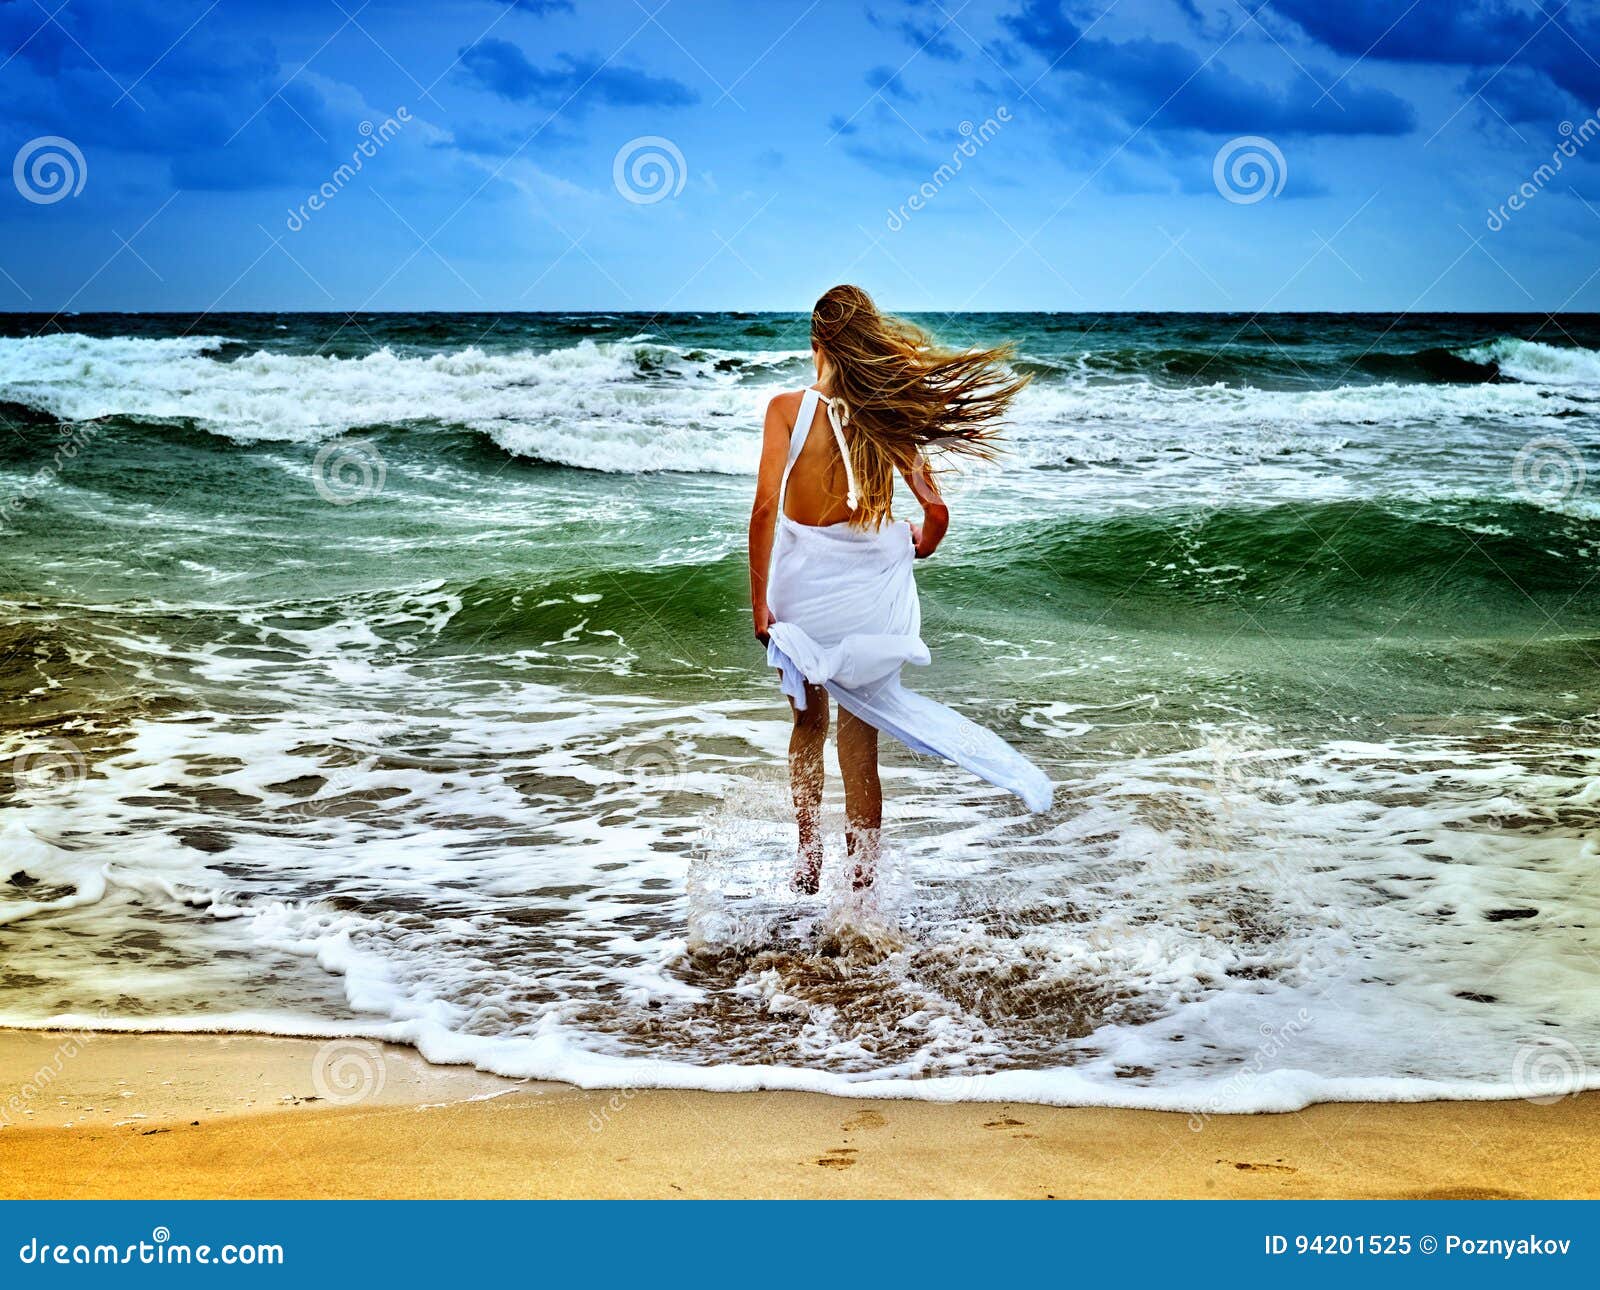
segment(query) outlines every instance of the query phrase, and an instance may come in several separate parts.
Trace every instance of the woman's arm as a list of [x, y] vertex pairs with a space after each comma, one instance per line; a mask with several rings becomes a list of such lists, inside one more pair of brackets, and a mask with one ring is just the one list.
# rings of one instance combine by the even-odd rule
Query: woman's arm
[[748, 540], [751, 598], [755, 637], [763, 644], [767, 643], [770, 614], [767, 603], [767, 586], [781, 482], [789, 447], [790, 429], [780, 405], [786, 397], [780, 395], [770, 401], [766, 413], [755, 497], [750, 520]]
[[931, 556], [949, 529], [949, 510], [940, 493], [927, 459], [920, 455], [912, 468], [902, 470], [903, 477], [923, 509], [923, 523], [912, 526], [916, 557], [920, 559]]

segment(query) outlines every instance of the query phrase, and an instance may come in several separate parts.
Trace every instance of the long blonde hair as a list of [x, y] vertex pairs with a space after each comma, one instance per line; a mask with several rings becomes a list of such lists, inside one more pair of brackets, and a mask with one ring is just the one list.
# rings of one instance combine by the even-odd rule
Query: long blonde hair
[[832, 362], [832, 395], [849, 427], [850, 462], [857, 480], [858, 505], [849, 522], [855, 528], [877, 527], [890, 516], [895, 471], [912, 469], [925, 454], [940, 453], [986, 459], [996, 456], [1000, 419], [1029, 378], [1004, 366], [1013, 353], [1010, 344], [960, 352], [939, 347], [926, 331], [909, 322], [880, 312], [867, 292], [850, 284], [830, 288], [815, 304], [811, 325], [811, 342]]

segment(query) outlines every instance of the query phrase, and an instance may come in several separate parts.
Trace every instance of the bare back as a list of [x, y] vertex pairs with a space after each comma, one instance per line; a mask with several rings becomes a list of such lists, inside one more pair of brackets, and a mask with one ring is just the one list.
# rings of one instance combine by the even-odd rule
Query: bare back
[[[784, 495], [783, 513], [794, 522], [810, 526], [825, 526], [850, 520], [852, 513], [847, 502], [848, 486], [844, 463], [836, 441], [828, 426], [826, 405], [818, 401], [803, 446], [791, 469]], [[802, 406], [803, 391], [782, 397], [793, 404], [782, 409], [791, 421], [791, 441], [801, 428], [792, 425]]]

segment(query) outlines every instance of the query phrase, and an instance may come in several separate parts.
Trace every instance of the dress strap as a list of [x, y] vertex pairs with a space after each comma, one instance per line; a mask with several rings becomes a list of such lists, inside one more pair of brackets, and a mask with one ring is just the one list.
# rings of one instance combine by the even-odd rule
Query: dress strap
[[817, 390], [808, 388], [804, 393], [792, 430], [786, 463], [781, 477], [778, 501], [778, 511], [782, 514], [788, 478], [806, 440], [820, 394]]
[[829, 423], [843, 462], [847, 481], [847, 508], [854, 511], [858, 504], [857, 483], [843, 429], [849, 422], [848, 406], [842, 399], [829, 397], [812, 388], [806, 388], [792, 431], [787, 460], [781, 480], [778, 504], [782, 514], [787, 482], [792, 468], [804, 446], [819, 401], [826, 405]]
[[849, 450], [842, 428], [849, 423], [849, 407], [841, 398], [817, 395], [827, 407], [830, 425], [844, 465], [847, 483], [847, 508], [853, 511], [857, 508], [858, 496], [856, 478], [854, 473]]

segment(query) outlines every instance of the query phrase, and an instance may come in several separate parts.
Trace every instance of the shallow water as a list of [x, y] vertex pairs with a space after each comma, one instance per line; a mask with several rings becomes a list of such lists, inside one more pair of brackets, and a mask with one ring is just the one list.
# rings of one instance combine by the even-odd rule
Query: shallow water
[[807, 380], [802, 322], [789, 316], [270, 316], [75, 318], [63, 335], [13, 315], [0, 328], [0, 487], [0, 626], [9, 662], [0, 699], [0, 1022], [386, 1035], [439, 1060], [588, 1083], [847, 1088], [867, 1093], [1250, 1110], [1334, 1097], [1529, 1096], [1600, 1084], [1593, 871], [1600, 852], [1600, 509], [1600, 323], [1491, 318], [970, 315], [926, 320], [954, 341], [1014, 336], [1030, 372], [1002, 467], [946, 477], [956, 527], [920, 575], [932, 665], [912, 682], [1013, 739], [1059, 782], [1054, 810], [1039, 817], [954, 769], [886, 750], [890, 859], [877, 893], [787, 893], [786, 712], [747, 628], [742, 543], [764, 399]]

